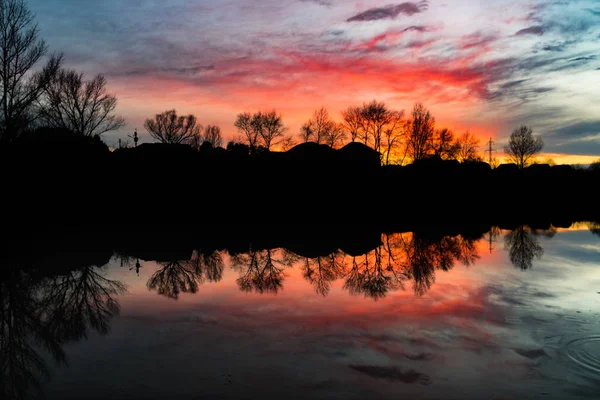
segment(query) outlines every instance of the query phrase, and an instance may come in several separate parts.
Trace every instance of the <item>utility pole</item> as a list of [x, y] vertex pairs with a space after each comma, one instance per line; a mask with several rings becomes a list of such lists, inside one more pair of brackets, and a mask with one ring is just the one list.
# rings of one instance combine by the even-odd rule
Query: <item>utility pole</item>
[[491, 167], [492, 165], [492, 160], [493, 156], [492, 155], [494, 150], [493, 147], [494, 143], [491, 137], [490, 136], [489, 145], [489, 163]]
[[134, 141], [134, 147], [138, 147], [137, 146], [139, 139], [137, 131], [137, 128], [136, 128], [134, 133], [132, 137], [132, 135], [128, 135], [128, 137], [132, 138]]

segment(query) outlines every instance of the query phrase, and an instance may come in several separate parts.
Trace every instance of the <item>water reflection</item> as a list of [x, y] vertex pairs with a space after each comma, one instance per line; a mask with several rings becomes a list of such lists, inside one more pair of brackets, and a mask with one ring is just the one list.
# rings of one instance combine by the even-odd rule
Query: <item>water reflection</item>
[[[488, 240], [491, 247], [501, 233], [509, 261], [518, 269], [528, 272], [544, 254], [543, 242], [556, 236], [557, 229], [537, 229], [522, 225], [510, 230], [491, 229], [488, 233], [443, 235], [429, 232], [382, 234], [379, 245], [359, 255], [339, 249], [322, 255], [304, 254], [279, 247], [265, 248], [249, 246], [249, 250], [232, 252], [212, 246], [196, 248], [188, 260], [159, 261], [155, 272], [147, 275], [146, 288], [162, 296], [177, 300], [184, 294], [196, 294], [203, 284], [222, 282], [227, 264], [235, 274], [235, 282], [239, 291], [263, 294], [279, 294], [283, 289], [291, 268], [297, 268], [316, 293], [323, 297], [330, 296], [334, 282], [339, 281], [342, 289], [351, 295], [379, 301], [395, 291], [411, 291], [417, 296], [425, 296], [435, 283], [437, 272], [451, 270], [457, 265], [473, 266], [479, 261], [481, 249], [485, 254]], [[120, 313], [118, 298], [126, 289], [122, 282], [108, 278], [106, 268], [83, 260], [58, 270], [54, 264], [49, 272], [17, 263], [5, 263], [0, 270], [0, 397], [5, 398], [25, 399], [50, 376], [49, 362], [66, 366], [68, 361], [63, 348], [65, 344], [84, 340], [93, 332], [103, 335], [109, 333], [112, 318]], [[367, 376], [401, 382], [429, 383], [427, 375], [394, 366], [351, 364], [349, 368]], [[139, 275], [142, 264], [140, 257], [123, 251], [115, 255], [117, 263]], [[579, 359], [579, 353], [589, 352], [587, 347], [575, 354], [571, 347], [577, 346], [569, 344], [569, 357]], [[588, 223], [589, 231], [600, 236], [600, 224]], [[598, 342], [596, 335], [590, 340], [579, 340], [576, 345], [583, 348], [593, 339], [594, 347]], [[516, 299], [503, 295], [502, 300], [510, 304], [525, 304]], [[411, 355], [408, 360], [422, 359]]]
[[0, 283], [0, 396], [9, 399], [25, 399], [30, 391], [39, 388], [43, 380], [49, 377], [48, 367], [45, 355], [49, 355], [52, 360], [65, 366], [68, 361], [63, 350], [64, 344], [86, 338], [90, 330], [107, 335], [111, 317], [119, 313], [119, 305], [115, 297], [125, 292], [125, 287], [119, 282], [105, 278], [102, 274], [102, 269], [92, 266], [87, 266], [62, 274], [46, 276], [3, 265]]
[[[386, 297], [390, 292], [411, 288], [417, 296], [424, 296], [435, 282], [436, 271], [450, 271], [457, 263], [467, 266], [475, 264], [480, 257], [477, 244], [483, 240], [489, 241], [490, 253], [494, 249], [493, 244], [502, 231], [494, 226], [488, 233], [468, 237], [464, 235], [447, 236], [428, 233], [399, 233], [382, 235], [380, 245], [362, 255], [351, 255], [339, 250], [326, 255], [306, 257], [284, 248], [250, 249], [245, 252], [230, 254], [231, 268], [238, 273], [237, 284], [242, 292], [270, 293], [275, 294], [283, 289], [287, 269], [296, 265], [301, 268], [304, 279], [311, 284], [318, 295], [327, 296], [334, 281], [344, 280], [343, 288], [352, 295], [359, 295], [377, 300]], [[156, 291], [161, 295], [177, 300], [182, 293], [197, 293], [201, 284], [208, 282], [219, 282], [223, 276], [225, 252], [212, 249], [207, 250], [199, 249], [194, 251], [191, 259], [157, 263], [161, 266], [147, 282], [148, 289]], [[504, 244], [512, 264], [522, 270], [531, 269], [535, 259], [540, 259], [544, 253], [539, 237], [552, 238], [556, 233], [556, 228], [536, 229], [521, 225], [514, 229], [505, 231]]]
[[340, 278], [344, 280], [344, 288], [352, 295], [360, 295], [374, 299], [384, 298], [390, 291], [406, 289], [406, 283], [411, 281], [414, 293], [420, 296], [424, 295], [434, 282], [436, 270], [449, 271], [458, 262], [468, 266], [474, 263], [479, 257], [476, 245], [479, 238], [468, 239], [460, 235], [452, 237], [448, 236], [438, 237], [415, 233], [383, 234], [380, 246], [360, 256], [353, 256], [338, 250], [326, 256], [304, 257], [284, 249], [253, 250], [231, 256], [232, 268], [239, 272], [238, 285], [242, 291], [255, 291], [259, 293], [276, 293], [282, 289], [285, 276], [285, 269], [299, 262], [304, 277], [314, 288], [317, 293], [325, 297], [329, 292], [332, 283]]
[[291, 252], [274, 249], [269, 249], [265, 250], [251, 250], [247, 253], [236, 254], [231, 257], [231, 265], [234, 270], [238, 271], [239, 275], [237, 282], [240, 290], [244, 292], [271, 293], [278, 293], [283, 287], [283, 282], [285, 278], [285, 268], [291, 267], [298, 258]]
[[159, 262], [160, 267], [152, 276], [147, 283], [148, 289], [157, 291], [161, 295], [174, 299], [178, 299], [181, 293], [196, 293], [200, 285], [205, 282], [218, 282], [222, 279], [224, 267], [222, 255], [218, 252], [213, 250], [204, 252], [201, 250], [196, 250], [190, 260], [165, 262]]
[[543, 236], [547, 238], [553, 238], [556, 233], [556, 228], [552, 228], [545, 230], [539, 230], [533, 229], [527, 226], [522, 225], [506, 234], [505, 239], [505, 245], [509, 253], [509, 258], [512, 264], [522, 270], [527, 270], [532, 268], [534, 259], [539, 259], [544, 255], [544, 250], [539, 242], [539, 237]]

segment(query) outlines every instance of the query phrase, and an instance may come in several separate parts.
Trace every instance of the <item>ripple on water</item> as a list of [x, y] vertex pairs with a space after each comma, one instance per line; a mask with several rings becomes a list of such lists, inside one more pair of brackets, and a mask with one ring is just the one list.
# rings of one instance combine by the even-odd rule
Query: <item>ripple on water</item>
[[562, 345], [560, 351], [567, 363], [574, 368], [572, 371], [596, 380], [600, 379], [600, 335], [591, 335], [585, 336], [566, 338], [562, 341]]

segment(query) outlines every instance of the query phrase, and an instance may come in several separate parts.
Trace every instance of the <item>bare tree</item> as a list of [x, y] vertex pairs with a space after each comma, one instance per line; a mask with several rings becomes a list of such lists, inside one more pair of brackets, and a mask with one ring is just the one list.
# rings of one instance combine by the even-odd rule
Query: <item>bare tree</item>
[[331, 131], [337, 128], [336, 123], [331, 119], [327, 110], [324, 106], [319, 109], [314, 111], [313, 115], [310, 120], [305, 123], [301, 128], [300, 137], [303, 142], [313, 142], [321, 144], [327, 144], [329, 135], [331, 137]]
[[392, 117], [389, 124], [386, 128], [384, 134], [383, 152], [385, 164], [389, 166], [393, 159], [397, 159], [398, 157], [397, 151], [400, 147], [405, 131], [404, 110], [392, 112]]
[[349, 107], [341, 112], [343, 120], [342, 123], [346, 131], [350, 136], [351, 142], [355, 142], [360, 135], [363, 127], [362, 118], [362, 112], [360, 107], [352, 106], [354, 107]]
[[235, 122], [235, 125], [242, 137], [240, 138], [241, 142], [245, 143], [252, 149], [258, 148], [260, 137], [260, 130], [255, 129], [253, 122], [253, 115], [247, 112], [239, 114], [238, 115]]
[[286, 136], [280, 143], [280, 147], [281, 151], [287, 151], [294, 147], [296, 144], [296, 143], [293, 136]]
[[435, 130], [435, 119], [427, 109], [420, 103], [416, 103], [412, 112], [412, 120], [411, 120], [408, 128], [406, 142], [407, 150], [407, 154], [411, 157], [414, 162], [425, 158], [430, 154], [431, 149], [431, 145]]
[[457, 157], [458, 161], [465, 162], [479, 160], [478, 151], [480, 141], [476, 138], [468, 131], [458, 138], [457, 143], [458, 144]]
[[339, 123], [333, 123], [327, 133], [324, 139], [324, 144], [330, 147], [335, 149], [339, 148], [343, 146], [346, 140], [346, 133], [343, 125]]
[[222, 147], [222, 139], [221, 130], [219, 126], [213, 125], [209, 125], [204, 129], [203, 138], [203, 142], [208, 143], [213, 147]]
[[274, 110], [270, 111], [260, 111], [254, 114], [246, 113], [239, 114], [236, 120], [235, 125], [242, 135], [242, 138], [252, 151], [261, 146], [269, 150], [281, 141], [286, 130], [281, 115]]
[[384, 103], [374, 100], [370, 103], [364, 104], [362, 108], [362, 117], [364, 129], [363, 130], [363, 138], [364, 144], [368, 145], [372, 141], [372, 146], [376, 151], [381, 152], [382, 140], [387, 127], [392, 121], [394, 114]]
[[175, 110], [169, 110], [156, 115], [154, 119], [147, 119], [143, 125], [154, 139], [162, 143], [179, 144], [191, 144], [195, 137], [199, 136], [202, 129], [201, 125], [197, 124], [197, 119], [194, 115], [182, 116], [178, 116]]
[[201, 128], [200, 134], [192, 136], [188, 142], [193, 149], [200, 150], [201, 146], [206, 143], [212, 147], [221, 147], [222, 143], [221, 128], [215, 125], [209, 125], [203, 129]]
[[505, 147], [505, 151], [512, 162], [516, 163], [519, 168], [524, 168], [531, 164], [531, 159], [541, 152], [544, 146], [543, 140], [539, 137], [534, 137], [532, 129], [526, 126], [521, 126], [513, 131], [509, 140], [509, 144]]
[[90, 137], [118, 129], [124, 125], [124, 118], [114, 115], [117, 104], [117, 98], [108, 92], [106, 87], [107, 83], [106, 78], [102, 75], [98, 75], [89, 81], [84, 81], [83, 74], [72, 70], [61, 70], [51, 81], [46, 90], [40, 109], [41, 118], [45, 124], [52, 127], [68, 129], [80, 135]]
[[0, 0], [0, 127], [0, 140], [9, 141], [15, 138], [33, 122], [35, 118], [32, 108], [59, 69], [62, 62], [62, 55], [52, 55], [40, 71], [32, 73], [29, 71], [43, 58], [47, 51], [47, 47], [44, 40], [40, 39], [38, 26], [34, 21], [34, 15], [28, 8], [24, 0]]
[[455, 141], [453, 132], [446, 128], [444, 128], [439, 130], [435, 131], [432, 147], [434, 156], [439, 158], [443, 160], [448, 160], [455, 159], [458, 152], [458, 145]]

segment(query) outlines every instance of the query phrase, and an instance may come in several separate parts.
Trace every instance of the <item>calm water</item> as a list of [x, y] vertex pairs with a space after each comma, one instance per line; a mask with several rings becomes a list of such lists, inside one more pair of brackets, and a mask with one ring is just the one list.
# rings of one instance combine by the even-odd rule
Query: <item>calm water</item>
[[410, 233], [382, 236], [382, 247], [361, 256], [338, 253], [319, 258], [305, 258], [280, 248], [233, 255], [226, 252], [194, 253], [189, 261], [155, 262], [115, 255], [109, 264], [46, 276], [20, 272], [7, 273], [2, 284], [1, 389], [5, 396], [57, 399], [310, 399], [493, 399], [600, 398], [600, 238], [581, 223], [568, 230], [533, 232], [526, 227], [512, 232], [496, 230], [476, 241], [457, 236], [433, 239]]

